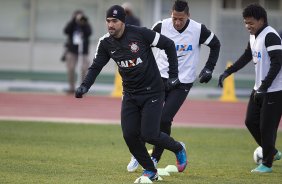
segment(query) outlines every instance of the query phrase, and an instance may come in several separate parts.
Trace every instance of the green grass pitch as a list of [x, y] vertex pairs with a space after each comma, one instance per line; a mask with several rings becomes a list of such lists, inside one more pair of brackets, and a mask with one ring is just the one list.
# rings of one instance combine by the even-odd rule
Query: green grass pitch
[[[8, 183], [15, 184], [19, 183], [34, 184], [42, 183], [49, 184], [131, 184], [143, 172], [141, 167], [134, 173], [128, 173], [126, 167], [130, 158], [130, 154], [123, 139], [121, 129], [119, 125], [101, 125], [25, 122], [0, 121], [0, 183]], [[246, 129], [223, 129], [201, 128], [180, 128], [174, 127], [172, 132], [175, 139], [180, 140], [186, 143], [188, 151], [189, 164], [184, 173], [174, 173], [167, 177], [163, 177], [163, 181], [153, 182], [155, 183], [172, 184], [187, 184], [191, 183], [195, 184], [212, 183], [217, 184], [222, 183], [226, 184], [239, 183], [249, 184], [281, 183], [282, 179], [282, 160], [274, 162], [273, 169], [273, 173], [267, 174], [254, 174], [249, 171], [256, 166], [252, 159], [253, 151], [257, 146], [251, 136]], [[173, 153], [166, 150], [158, 166], [161, 168], [169, 164], [175, 164], [175, 157]], [[278, 132], [277, 148], [282, 150], [282, 132]], [[149, 150], [152, 145], [148, 145]]]

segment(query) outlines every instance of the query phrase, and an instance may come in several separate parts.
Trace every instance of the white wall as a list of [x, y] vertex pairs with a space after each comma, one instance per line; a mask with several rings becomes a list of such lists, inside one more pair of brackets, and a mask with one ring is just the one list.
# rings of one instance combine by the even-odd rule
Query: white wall
[[[40, 71], [55, 72], [65, 72], [65, 65], [59, 60], [62, 54], [65, 37], [62, 32], [62, 28], [70, 18], [72, 12], [76, 9], [83, 9], [89, 17], [93, 30], [93, 35], [91, 38], [91, 45], [89, 58], [92, 61], [96, 47], [97, 40], [106, 32], [105, 21], [105, 12], [112, 4], [122, 4], [124, 0], [105, 0], [101, 1], [97, 0], [47, 0], [0, 0], [0, 70]], [[247, 41], [248, 34], [244, 28], [241, 15], [241, 9], [231, 10], [223, 10], [221, 7], [222, 0], [188, 0], [190, 8], [191, 18], [206, 25], [209, 28], [218, 36], [222, 44], [220, 56], [216, 69], [220, 73], [225, 67], [226, 61], [231, 60], [235, 60], [239, 57], [243, 50]], [[154, 1], [150, 0], [127, 0], [133, 3], [136, 11], [136, 15], [140, 17], [143, 25], [150, 28], [155, 21], [154, 14]], [[282, 29], [282, 13], [277, 11], [275, 12], [268, 11], [269, 23], [278, 30]], [[162, 19], [170, 16], [170, 11], [173, 0], [161, 0], [162, 11], [160, 14]], [[198, 72], [204, 65], [209, 53], [209, 49], [203, 45], [201, 52], [201, 62], [198, 68]], [[116, 66], [111, 62], [101, 71], [107, 73], [114, 73]], [[30, 27], [24, 26], [23, 28], [27, 28], [31, 29], [29, 34], [19, 28], [21, 24], [27, 25], [31, 25]], [[2, 36], [11, 31], [8, 39]], [[28, 17], [34, 15], [32, 19], [33, 23], [29, 21]], [[12, 17], [10, 24], [7, 20], [11, 14]], [[251, 71], [246, 67], [246, 73]], [[18, 38], [13, 38], [14, 34]], [[29, 39], [30, 36], [34, 38]]]
[[[60, 61], [63, 51], [63, 47], [62, 43], [43, 43], [45, 42], [35, 43], [32, 51], [32, 58], [30, 58], [30, 44], [25, 42], [12, 42], [6, 41], [4, 42], [0, 42], [0, 53], [1, 57], [0, 62], [0, 70], [15, 71], [26, 71], [59, 72], [66, 72], [65, 63]], [[104, 68], [102, 72], [106, 74], [114, 73], [116, 68], [115, 63], [110, 60], [108, 64]], [[92, 62], [95, 52], [96, 44], [91, 44], [90, 49], [91, 50], [89, 56], [90, 61]]]
[[30, 61], [29, 54], [30, 56], [29, 52], [30, 48], [28, 43], [24, 42], [14, 42], [4, 41], [0, 41], [0, 56], [1, 54], [0, 63], [0, 69], [3, 70], [28, 70], [30, 64], [29, 59]]

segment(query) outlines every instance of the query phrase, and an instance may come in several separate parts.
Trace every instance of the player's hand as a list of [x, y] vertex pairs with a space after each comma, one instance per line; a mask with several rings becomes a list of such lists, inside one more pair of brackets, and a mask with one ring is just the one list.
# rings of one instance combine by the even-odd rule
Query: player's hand
[[206, 68], [202, 68], [204, 69], [200, 72], [199, 76], [200, 80], [200, 83], [207, 83], [211, 80], [212, 76], [212, 71]]
[[86, 87], [82, 85], [76, 89], [75, 96], [77, 98], [81, 98], [84, 96], [82, 95], [88, 92], [88, 88], [86, 88]]
[[262, 103], [264, 98], [267, 91], [267, 90], [259, 88], [259, 89], [255, 91], [254, 96], [254, 102], [258, 104], [261, 104]]
[[218, 83], [218, 87], [222, 87], [221, 88], [223, 87], [223, 82], [225, 79], [226, 78], [230, 75], [226, 72], [224, 72], [224, 73], [220, 75]]
[[174, 77], [176, 78], [168, 78], [166, 84], [166, 90], [168, 90], [168, 91], [177, 87], [180, 83], [180, 81], [178, 77]]

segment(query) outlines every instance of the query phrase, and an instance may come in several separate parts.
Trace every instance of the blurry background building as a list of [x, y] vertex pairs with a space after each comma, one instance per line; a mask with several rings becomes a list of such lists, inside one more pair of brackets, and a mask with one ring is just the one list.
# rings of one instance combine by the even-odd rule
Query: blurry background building
[[[62, 32], [64, 26], [70, 15], [74, 10], [79, 9], [83, 10], [89, 17], [93, 30], [89, 56], [92, 61], [98, 39], [107, 32], [105, 24], [105, 13], [108, 7], [114, 4], [122, 4], [126, 1], [118, 0], [47, 0], [0, 0], [0, 80], [16, 77], [22, 79], [26, 76], [36, 75], [38, 79], [46, 77], [52, 80], [66, 80], [66, 71], [64, 63], [60, 62], [60, 58], [62, 54], [65, 37]], [[215, 70], [215, 78], [226, 66], [226, 61], [234, 61], [238, 58], [245, 48], [247, 44], [249, 35], [244, 26], [242, 16], [242, 9], [248, 4], [254, 2], [258, 2], [265, 7], [268, 13], [269, 24], [278, 30], [282, 30], [282, 0], [188, 0], [190, 8], [191, 18], [206, 25], [219, 37], [222, 46], [218, 63]], [[142, 25], [151, 28], [154, 23], [159, 20], [170, 16], [170, 10], [174, 0], [127, 0], [133, 5], [135, 14], [140, 18]], [[111, 61], [104, 69], [100, 78], [102, 80], [113, 80], [115, 69], [115, 64]], [[236, 75], [236, 79], [248, 80], [252, 78], [254, 70], [251, 64]], [[205, 62], [208, 54], [208, 49], [202, 48], [201, 55], [202, 65], [197, 69], [200, 70]]]

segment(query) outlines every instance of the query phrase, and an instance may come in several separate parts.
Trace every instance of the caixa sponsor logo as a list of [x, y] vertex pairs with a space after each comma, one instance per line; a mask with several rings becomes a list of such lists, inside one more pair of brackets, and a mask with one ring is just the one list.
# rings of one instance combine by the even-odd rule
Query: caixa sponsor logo
[[253, 61], [255, 64], [259, 61], [261, 60], [261, 52], [253, 51], [252, 55], [253, 57]]
[[122, 61], [119, 61], [117, 62], [118, 66], [124, 68], [128, 68], [136, 66], [141, 63], [143, 62], [140, 58], [136, 58], [134, 59]]
[[184, 44], [180, 44], [182, 45], [176, 45], [175, 48], [176, 46], [176, 51], [192, 51], [193, 47], [192, 49], [192, 45]]

